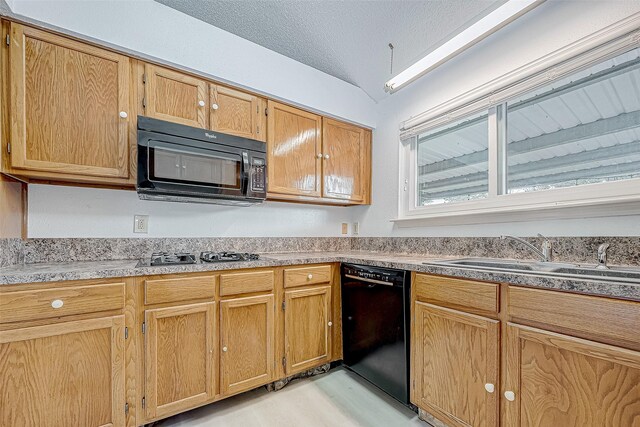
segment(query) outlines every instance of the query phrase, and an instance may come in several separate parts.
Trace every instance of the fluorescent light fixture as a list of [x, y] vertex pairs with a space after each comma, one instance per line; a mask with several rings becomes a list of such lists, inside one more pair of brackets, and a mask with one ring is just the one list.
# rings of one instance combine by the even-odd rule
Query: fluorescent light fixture
[[385, 83], [385, 90], [392, 92], [409, 82], [423, 75], [474, 44], [478, 42], [542, 3], [545, 0], [508, 0], [507, 2], [458, 34], [406, 69], [390, 80]]

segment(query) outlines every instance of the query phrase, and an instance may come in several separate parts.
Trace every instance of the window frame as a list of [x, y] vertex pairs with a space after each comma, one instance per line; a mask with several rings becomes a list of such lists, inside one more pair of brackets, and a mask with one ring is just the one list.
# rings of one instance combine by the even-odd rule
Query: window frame
[[[424, 224], [465, 224], [549, 218], [575, 218], [638, 213], [640, 208], [640, 178], [609, 182], [585, 184], [576, 186], [508, 194], [506, 178], [506, 115], [507, 102], [522, 94], [526, 93], [626, 52], [640, 47], [640, 13], [615, 24], [512, 72], [402, 123], [400, 128], [398, 217], [392, 221], [410, 226]], [[417, 206], [417, 140], [419, 135], [434, 129], [482, 112], [488, 112], [488, 129], [489, 133], [488, 160], [489, 191], [487, 199], [455, 202], [424, 206]]]

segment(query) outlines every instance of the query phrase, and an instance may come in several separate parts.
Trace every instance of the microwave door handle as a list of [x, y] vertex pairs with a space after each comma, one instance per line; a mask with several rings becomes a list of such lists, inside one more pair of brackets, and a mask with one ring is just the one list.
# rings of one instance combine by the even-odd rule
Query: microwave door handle
[[249, 183], [249, 174], [250, 168], [249, 157], [247, 152], [242, 152], [242, 161], [241, 182], [242, 194], [246, 196], [250, 192], [248, 191]]

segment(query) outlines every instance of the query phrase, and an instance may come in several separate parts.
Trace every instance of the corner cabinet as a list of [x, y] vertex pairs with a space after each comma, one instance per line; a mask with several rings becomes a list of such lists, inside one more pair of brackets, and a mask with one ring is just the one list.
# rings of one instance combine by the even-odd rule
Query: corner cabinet
[[11, 157], [3, 166], [3, 173], [42, 179], [69, 179], [88, 182], [125, 183], [131, 176], [128, 120], [129, 110], [129, 59], [122, 55], [15, 23], [8, 23], [8, 33], [10, 45], [8, 51], [9, 111], [9, 144], [5, 148]]
[[268, 132], [267, 141], [269, 173], [269, 199], [286, 200], [311, 203], [322, 203], [343, 205], [360, 204], [370, 204], [371, 172], [371, 131], [360, 127], [330, 119], [273, 101], [268, 101]]

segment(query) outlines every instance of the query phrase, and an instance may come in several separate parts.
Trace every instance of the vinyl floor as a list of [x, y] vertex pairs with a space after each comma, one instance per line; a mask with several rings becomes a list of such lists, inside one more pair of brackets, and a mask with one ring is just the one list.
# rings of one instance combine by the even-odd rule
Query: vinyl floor
[[325, 374], [310, 378], [294, 380], [278, 392], [267, 392], [264, 387], [163, 420], [154, 425], [158, 427], [321, 427], [406, 427], [413, 426], [428, 427], [428, 424], [419, 420], [416, 414], [353, 373], [343, 368], [336, 368]]

